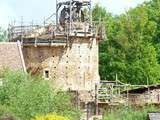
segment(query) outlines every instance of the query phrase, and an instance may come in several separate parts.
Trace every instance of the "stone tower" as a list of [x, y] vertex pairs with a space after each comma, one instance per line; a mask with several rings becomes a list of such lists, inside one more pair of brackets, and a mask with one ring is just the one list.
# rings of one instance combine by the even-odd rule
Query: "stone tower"
[[57, 1], [56, 6], [56, 22], [47, 24], [47, 19], [44, 25], [28, 25], [30, 26], [22, 25], [18, 26], [14, 25], [10, 25], [9, 30], [10, 41], [17, 41], [19, 40], [22, 44], [22, 48], [25, 62], [27, 70], [33, 74], [40, 74], [44, 79], [53, 81], [53, 85], [64, 90], [78, 91], [80, 100], [85, 102], [94, 100], [92, 94], [94, 92], [96, 83], [99, 83], [100, 80], [98, 66], [99, 59], [98, 52], [98, 48], [99, 40], [101, 40], [103, 36], [102, 37], [101, 29], [97, 23], [92, 22], [91, 0], [65, 0], [61, 1]]

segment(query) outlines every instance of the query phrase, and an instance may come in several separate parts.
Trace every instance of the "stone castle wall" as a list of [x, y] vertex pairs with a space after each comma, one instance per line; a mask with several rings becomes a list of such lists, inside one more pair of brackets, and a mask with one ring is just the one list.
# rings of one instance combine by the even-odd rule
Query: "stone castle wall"
[[[67, 89], [74, 90], [88, 90], [86, 91], [94, 90], [95, 84], [99, 82], [100, 78], [99, 79], [98, 60], [98, 43], [96, 39], [91, 38], [87, 38], [83, 37], [85, 38], [73, 38], [71, 41], [69, 46], [36, 46], [38, 47], [32, 46], [24, 46], [23, 48], [23, 52], [26, 65], [28, 70], [29, 70], [34, 74], [40, 73], [43, 77], [47, 79], [52, 80], [54, 84], [58, 87], [62, 88], [65, 90], [69, 90]], [[50, 77], [48, 78], [45, 77]]]

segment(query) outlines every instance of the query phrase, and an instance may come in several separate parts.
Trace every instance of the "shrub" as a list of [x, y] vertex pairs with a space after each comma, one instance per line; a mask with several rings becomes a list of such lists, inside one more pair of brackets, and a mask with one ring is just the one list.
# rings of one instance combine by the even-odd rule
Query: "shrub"
[[0, 105], [0, 120], [18, 120], [16, 116], [11, 113], [6, 106]]
[[61, 116], [54, 114], [47, 114], [49, 115], [38, 117], [34, 117], [36, 118], [31, 120], [69, 120], [69, 119], [62, 116]]
[[20, 72], [15, 72], [7, 70], [3, 72], [3, 75], [1, 72], [1, 77], [3, 81], [3, 85], [0, 89], [0, 104], [6, 106], [9, 111], [21, 119], [26, 120], [33, 118], [34, 116], [47, 114], [50, 113], [56, 113], [61, 115], [66, 116], [71, 119], [78, 119], [80, 116], [80, 112], [73, 106], [72, 105], [71, 100], [71, 96], [66, 92], [61, 91], [54, 88], [52, 83], [49, 81], [42, 80], [41, 77], [33, 77], [27, 74]]
[[154, 106], [145, 106], [147, 107], [140, 108], [126, 107], [122, 107], [115, 110], [110, 111], [112, 112], [107, 112], [106, 115], [103, 120], [147, 120], [147, 113], [150, 112], [156, 112], [158, 111], [159, 113], [159, 108]]
[[8, 114], [6, 114], [2, 116], [1, 115], [0, 120], [19, 120], [17, 118], [12, 115]]

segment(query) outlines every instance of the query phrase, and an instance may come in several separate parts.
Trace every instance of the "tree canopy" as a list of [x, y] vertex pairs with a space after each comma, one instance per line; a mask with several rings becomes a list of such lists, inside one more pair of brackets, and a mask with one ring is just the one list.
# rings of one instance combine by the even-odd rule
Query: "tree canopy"
[[0, 42], [4, 42], [7, 41], [7, 31], [6, 31], [1, 28], [0, 29]]
[[160, 4], [159, 0], [151, 0], [153, 1], [143, 3], [135, 8], [128, 11], [124, 14], [118, 15], [120, 16], [115, 16], [109, 13], [103, 8], [97, 5], [95, 7], [93, 11], [93, 19], [97, 21], [97, 20], [105, 22], [107, 39], [100, 43], [100, 71], [101, 79], [106, 80], [115, 80], [115, 76], [117, 75], [119, 79], [124, 82], [135, 84], [147, 84], [147, 83], [151, 84], [159, 82], [160, 78], [160, 21]]

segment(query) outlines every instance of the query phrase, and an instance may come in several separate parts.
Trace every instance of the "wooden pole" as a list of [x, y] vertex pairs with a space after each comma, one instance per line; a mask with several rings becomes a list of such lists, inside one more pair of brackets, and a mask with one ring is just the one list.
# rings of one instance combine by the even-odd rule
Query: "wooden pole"
[[69, 20], [70, 24], [69, 29], [70, 29], [69, 32], [69, 34], [71, 34], [72, 24], [72, 0], [70, 0], [70, 22]]
[[98, 116], [99, 115], [98, 108], [99, 110], [98, 105], [98, 85], [96, 83], [95, 90], [95, 98], [96, 110], [96, 116]]
[[58, 0], [56, 0], [56, 28], [58, 25]]
[[23, 44], [23, 29], [25, 28], [22, 28], [23, 24], [23, 15], [21, 18], [21, 41]]
[[116, 85], [118, 85], [118, 76], [116, 72]]

